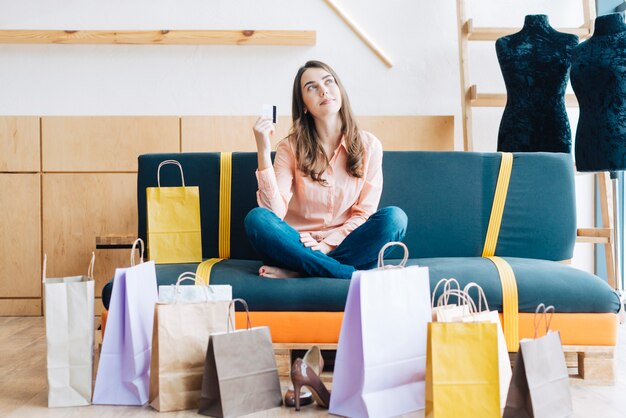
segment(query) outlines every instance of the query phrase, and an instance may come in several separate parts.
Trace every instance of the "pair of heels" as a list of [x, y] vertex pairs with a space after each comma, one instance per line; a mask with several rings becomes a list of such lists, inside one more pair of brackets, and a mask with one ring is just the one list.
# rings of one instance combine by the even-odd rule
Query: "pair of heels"
[[[311, 404], [314, 400], [322, 408], [329, 409], [330, 393], [325, 386], [320, 377], [324, 363], [318, 346], [314, 346], [306, 352], [303, 358], [297, 358], [294, 362], [291, 369], [291, 378], [294, 390], [288, 390], [284, 398], [285, 406], [294, 406], [296, 411], [299, 411], [301, 406]], [[309, 392], [303, 392], [304, 387], [308, 388]]]

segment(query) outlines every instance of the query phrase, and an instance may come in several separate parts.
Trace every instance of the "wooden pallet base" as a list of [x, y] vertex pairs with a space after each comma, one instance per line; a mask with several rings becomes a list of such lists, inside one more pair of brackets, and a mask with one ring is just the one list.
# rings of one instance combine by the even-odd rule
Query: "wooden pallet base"
[[[614, 357], [615, 347], [611, 346], [562, 346], [570, 376], [570, 383], [575, 384], [611, 385], [615, 383]], [[275, 343], [274, 348], [280, 379], [289, 379], [291, 363], [291, 350], [306, 350], [317, 344], [321, 350], [337, 350], [337, 344], [297, 343], [293, 344], [283, 343]], [[321, 379], [326, 383], [332, 383], [332, 372], [324, 372]], [[516, 353], [510, 353], [511, 365], [514, 366]]]
[[[575, 384], [602, 385], [614, 385], [615, 381], [614, 358], [615, 346], [578, 346], [570, 345], [563, 347], [566, 363], [570, 377], [570, 383]], [[514, 368], [516, 353], [510, 353], [511, 364]]]

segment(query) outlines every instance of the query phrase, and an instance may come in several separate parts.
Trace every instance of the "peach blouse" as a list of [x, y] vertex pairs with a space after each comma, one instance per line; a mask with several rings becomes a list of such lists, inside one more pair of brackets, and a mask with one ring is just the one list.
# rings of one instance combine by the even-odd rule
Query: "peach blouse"
[[322, 178], [328, 182], [325, 186], [302, 174], [296, 167], [295, 153], [287, 139], [282, 140], [277, 147], [274, 166], [257, 172], [258, 187], [257, 198], [259, 206], [269, 209], [299, 232], [308, 232], [319, 242], [323, 241], [331, 246], [338, 246], [348, 234], [366, 221], [377, 209], [381, 195], [383, 182], [382, 165], [382, 146], [379, 140], [369, 132], [360, 131], [364, 146], [364, 174], [362, 178], [352, 177], [346, 169], [347, 150], [343, 139], [335, 151]]

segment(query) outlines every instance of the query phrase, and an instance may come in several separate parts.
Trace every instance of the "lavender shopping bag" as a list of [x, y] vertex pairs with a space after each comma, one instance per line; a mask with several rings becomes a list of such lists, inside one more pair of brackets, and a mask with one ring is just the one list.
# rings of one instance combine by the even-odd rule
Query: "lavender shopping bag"
[[[337, 349], [330, 409], [332, 414], [354, 417], [380, 417], [401, 415], [425, 407], [425, 383], [427, 323], [431, 321], [430, 290], [428, 269], [424, 267], [403, 267], [408, 257], [408, 251], [403, 243], [388, 243], [379, 252], [379, 268], [375, 270], [357, 271], [352, 276]], [[405, 257], [399, 266], [385, 266], [382, 259], [385, 249], [391, 245], [402, 245], [405, 250]]]
[[[133, 245], [131, 256], [131, 268], [116, 268], [106, 330], [104, 337], [94, 391], [93, 404], [124, 405], [143, 405], [148, 401], [149, 389], [149, 379], [153, 325], [154, 307], [157, 300], [157, 284], [154, 261], [143, 263], [143, 243], [139, 238]], [[136, 242], [141, 242], [141, 263], [137, 265], [133, 262]]]

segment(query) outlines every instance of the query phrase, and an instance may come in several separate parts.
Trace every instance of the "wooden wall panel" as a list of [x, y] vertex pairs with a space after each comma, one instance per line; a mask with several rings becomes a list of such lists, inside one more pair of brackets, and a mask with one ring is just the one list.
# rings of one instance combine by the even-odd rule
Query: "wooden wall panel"
[[[47, 273], [49, 277], [86, 274], [92, 251], [95, 251], [95, 237], [107, 234], [127, 234], [137, 231], [136, 187], [136, 174], [122, 173], [103, 173], [57, 174], [43, 174], [42, 196], [43, 206], [43, 250], [47, 255]], [[100, 294], [101, 286], [111, 278], [104, 275], [116, 267], [117, 260], [110, 257], [98, 257], [97, 253], [95, 265], [97, 286], [96, 294]]]
[[41, 297], [41, 229], [40, 174], [0, 174], [0, 206], [1, 210], [0, 223], [0, 297]]
[[42, 298], [37, 298], [35, 299], [0, 299], [0, 316], [42, 316]]
[[144, 153], [180, 152], [180, 127], [179, 118], [174, 116], [112, 116], [110, 117], [42, 117], [42, 138], [43, 170], [47, 172], [54, 171], [103, 171], [107, 172], [122, 171], [129, 172], [137, 171], [137, 156]]
[[[258, 116], [182, 116], [181, 124], [182, 152], [208, 152], [235, 151], [239, 152], [248, 151], [256, 151], [256, 145], [252, 128]], [[287, 136], [291, 123], [291, 116], [279, 116], [276, 126], [277, 130], [271, 141], [274, 147], [279, 140]]]
[[39, 117], [35, 116], [0, 116], [0, 172], [38, 172], [40, 169], [40, 134]]
[[[361, 116], [357, 118], [360, 128], [371, 132], [379, 138], [385, 150], [454, 150], [454, 116]], [[258, 116], [189, 116], [181, 118], [182, 152], [249, 151], [256, 151], [256, 147], [252, 127]], [[277, 131], [272, 140], [273, 145], [288, 134], [291, 124], [291, 116], [282, 116], [278, 118]]]
[[385, 150], [403, 151], [408, 150], [426, 150], [449, 151], [454, 150], [454, 116], [361, 116], [357, 117], [360, 128], [376, 135], [381, 141]]

